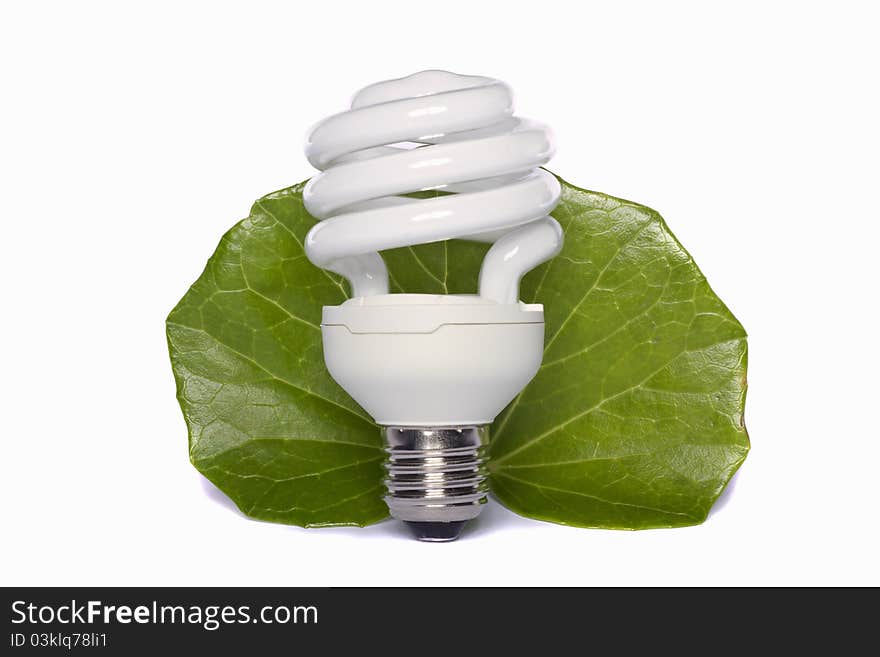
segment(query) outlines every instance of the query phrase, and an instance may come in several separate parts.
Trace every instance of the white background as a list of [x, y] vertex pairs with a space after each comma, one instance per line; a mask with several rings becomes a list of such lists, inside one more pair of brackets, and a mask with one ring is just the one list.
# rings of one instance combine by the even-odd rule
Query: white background
[[[877, 287], [880, 160], [877, 20], [870, 3], [736, 2], [721, 10], [715, 3], [461, 2], [321, 2], [263, 3], [4, 3], [0, 15], [0, 264], [2, 268], [1, 583], [5, 585], [299, 585], [880, 584]], [[626, 532], [573, 529], [520, 518], [493, 503], [463, 540], [447, 545], [416, 544], [392, 521], [367, 529], [307, 530], [246, 520], [191, 467], [166, 348], [163, 319], [201, 270], [223, 232], [247, 213], [254, 198], [312, 175], [301, 151], [303, 134], [314, 121], [339, 110], [360, 86], [427, 67], [503, 78], [517, 93], [518, 113], [551, 123], [560, 149], [550, 168], [573, 182], [658, 208], [750, 335], [750, 385], [746, 418], [754, 447], [737, 479], [704, 525], [685, 529]]]

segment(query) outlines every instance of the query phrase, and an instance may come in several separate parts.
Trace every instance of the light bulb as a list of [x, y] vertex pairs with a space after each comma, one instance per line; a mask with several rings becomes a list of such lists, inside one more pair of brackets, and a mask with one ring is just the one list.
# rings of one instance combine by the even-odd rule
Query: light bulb
[[[560, 200], [560, 185], [553, 175], [539, 168], [551, 158], [554, 148], [548, 127], [513, 116], [512, 94], [508, 86], [491, 78], [459, 75], [442, 71], [426, 71], [368, 86], [356, 94], [349, 110], [323, 120], [307, 136], [306, 157], [321, 172], [310, 180], [304, 191], [305, 208], [319, 220], [306, 237], [305, 251], [312, 263], [347, 278], [353, 297], [340, 305], [323, 307], [322, 329], [325, 364], [334, 380], [384, 428], [387, 451], [386, 501], [392, 516], [407, 523], [421, 541], [455, 540], [466, 522], [479, 514], [487, 494], [485, 459], [489, 425], [537, 373], [542, 359], [544, 330], [543, 305], [519, 302], [520, 277], [561, 250], [563, 230], [549, 214]], [[454, 238], [492, 243], [480, 270], [477, 295], [389, 294], [388, 272], [379, 251]], [[428, 190], [447, 192], [429, 199], [405, 195]]]

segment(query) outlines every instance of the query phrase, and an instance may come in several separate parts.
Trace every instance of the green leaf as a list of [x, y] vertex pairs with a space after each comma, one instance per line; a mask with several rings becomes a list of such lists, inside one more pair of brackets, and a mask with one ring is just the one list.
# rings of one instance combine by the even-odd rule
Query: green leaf
[[632, 529], [689, 525], [702, 522], [719, 494], [745, 458], [750, 446], [743, 418], [745, 398], [747, 348], [745, 330], [711, 289], [699, 269], [656, 212], [640, 205], [563, 184], [563, 201], [553, 214], [566, 232], [563, 253], [524, 278], [521, 299], [545, 304], [545, 355], [538, 375], [495, 421], [490, 452], [491, 483], [496, 496], [508, 507], [525, 516], [578, 526]]
[[[746, 342], [744, 330], [708, 286], [700, 271], [653, 210], [563, 183], [563, 200], [554, 215], [566, 230], [566, 247], [554, 260], [530, 273], [523, 281], [522, 299], [545, 303], [547, 337], [544, 365], [535, 379], [495, 422], [490, 464], [492, 487], [499, 500], [523, 515], [579, 526], [636, 528], [700, 523], [749, 450], [742, 419], [745, 391]], [[378, 431], [366, 414], [325, 374], [319, 328], [321, 305], [340, 303], [347, 295], [342, 279], [312, 266], [305, 258], [301, 242], [314, 221], [302, 208], [302, 184], [260, 198], [248, 218], [226, 233], [202, 275], [168, 317], [168, 341], [181, 405], [190, 433], [190, 458], [197, 468], [252, 517], [300, 525], [369, 524], [388, 515], [382, 500], [382, 451]], [[473, 294], [486, 245], [453, 241], [386, 251], [393, 291]]]
[[327, 374], [323, 362], [320, 327], [321, 306], [343, 302], [347, 295], [341, 279], [310, 264], [302, 249], [303, 237], [314, 222], [302, 205], [302, 184], [264, 197], [254, 204], [249, 218], [234, 226], [223, 238], [202, 274], [167, 318], [167, 336], [180, 404], [189, 430], [190, 459], [196, 468], [231, 498], [245, 514], [261, 519], [306, 526], [371, 524], [388, 515], [382, 497], [382, 450], [379, 431], [366, 413], [355, 404]]

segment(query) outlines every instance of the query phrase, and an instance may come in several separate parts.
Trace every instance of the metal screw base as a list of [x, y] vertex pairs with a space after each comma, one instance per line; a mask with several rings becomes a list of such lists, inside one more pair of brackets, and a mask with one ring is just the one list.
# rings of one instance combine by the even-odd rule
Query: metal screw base
[[445, 542], [457, 539], [466, 522], [479, 514], [486, 501], [488, 487], [484, 462], [484, 454], [488, 439], [488, 428], [483, 426], [425, 428], [385, 427], [388, 458], [386, 464], [387, 476], [385, 482], [388, 493], [385, 499], [392, 516], [407, 523], [417, 538], [422, 541]]

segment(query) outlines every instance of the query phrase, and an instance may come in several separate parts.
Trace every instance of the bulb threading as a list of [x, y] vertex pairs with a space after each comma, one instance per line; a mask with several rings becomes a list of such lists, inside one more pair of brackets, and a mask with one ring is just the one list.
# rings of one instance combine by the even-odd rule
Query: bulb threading
[[[385, 466], [387, 473], [385, 483], [387, 490], [386, 502], [393, 517], [408, 523], [415, 523], [424, 528], [433, 523], [463, 523], [476, 517], [487, 500], [488, 487], [485, 452], [488, 441], [488, 426], [464, 426], [459, 427], [388, 427], [384, 428], [388, 458]], [[451, 540], [455, 538], [435, 538], [420, 536], [423, 540]]]

